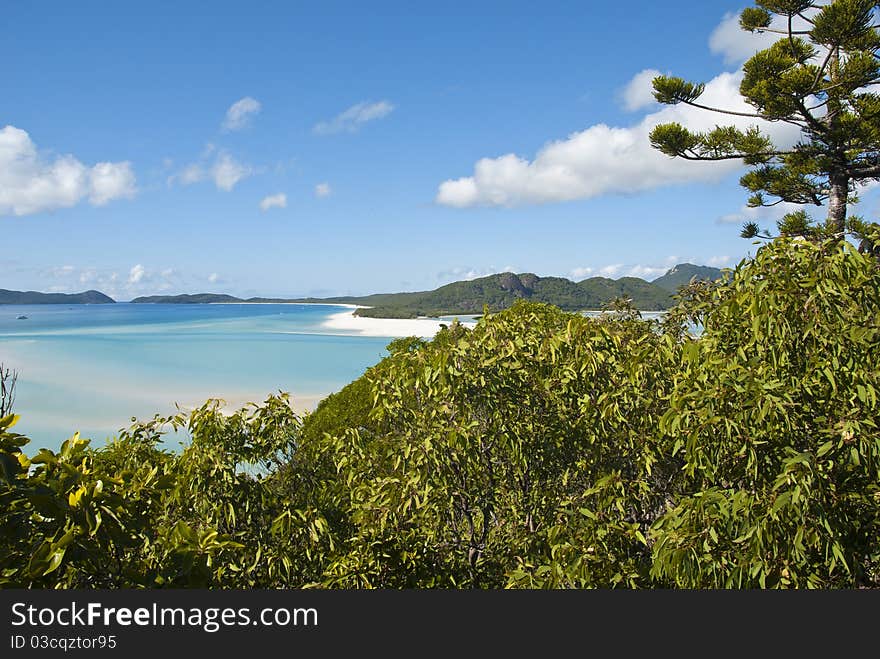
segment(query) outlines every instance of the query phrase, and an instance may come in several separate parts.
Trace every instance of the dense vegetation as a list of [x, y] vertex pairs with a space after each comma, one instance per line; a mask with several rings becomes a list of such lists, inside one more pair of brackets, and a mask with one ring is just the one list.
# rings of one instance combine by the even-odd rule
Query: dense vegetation
[[366, 317], [389, 318], [414, 318], [418, 316], [438, 316], [458, 314], [480, 314], [487, 305], [493, 312], [505, 309], [522, 299], [548, 303], [569, 311], [601, 308], [614, 299], [622, 297], [630, 299], [635, 307], [642, 310], [661, 310], [669, 308], [673, 302], [671, 294], [693, 279], [713, 280], [721, 276], [721, 271], [711, 267], [679, 264], [653, 283], [634, 277], [625, 277], [615, 280], [602, 277], [593, 277], [577, 283], [558, 277], [539, 277], [533, 274], [502, 273], [472, 280], [455, 282], [430, 291], [367, 295], [362, 297], [300, 298], [293, 299], [261, 298], [242, 299], [227, 295], [207, 294], [139, 297], [131, 301], [137, 303], [297, 302], [358, 304], [368, 307], [359, 309], [355, 313]]
[[[872, 250], [878, 243], [867, 238], [869, 227], [862, 218], [848, 215], [848, 205], [858, 200], [859, 187], [880, 179], [880, 97], [873, 90], [880, 81], [880, 34], [877, 29], [877, 2], [870, 0], [757, 0], [756, 5], [740, 12], [740, 27], [747, 32], [779, 35], [769, 48], [758, 51], [744, 63], [739, 91], [750, 110], [709, 107], [702, 101], [705, 85], [670, 76], [657, 76], [653, 82], [655, 100], [668, 105], [683, 104], [718, 114], [719, 121], [729, 121], [732, 115], [788, 124], [799, 129], [799, 141], [792, 146], [777, 144], [755, 124], [745, 129], [723, 124], [705, 132], [697, 132], [675, 122], [656, 126], [649, 135], [653, 146], [669, 156], [697, 161], [741, 160], [751, 168], [739, 181], [751, 194], [747, 203], [752, 207], [773, 206], [783, 203], [827, 208], [825, 223], [816, 224], [803, 208], [786, 214], [778, 224], [781, 235], [856, 237]], [[752, 220], [743, 226], [744, 238], [770, 235]]]
[[[14, 433], [14, 416], [0, 420], [0, 585], [36, 587], [607, 587], [879, 587], [880, 575], [880, 270], [876, 259], [843, 242], [781, 239], [766, 246], [736, 268], [730, 281], [691, 285], [662, 323], [641, 321], [636, 311], [621, 305], [606, 318], [592, 319], [523, 300], [506, 311], [485, 316], [472, 331], [454, 323], [431, 340], [399, 339], [388, 346], [391, 355], [301, 420], [283, 394], [226, 416], [212, 402], [191, 414], [136, 424], [101, 449], [74, 435], [60, 450], [25, 454], [27, 439]], [[192, 440], [178, 453], [159, 444], [167, 426], [185, 426]], [[697, 339], [684, 330], [690, 321], [705, 328]]]
[[32, 291], [15, 291], [0, 289], [0, 304], [14, 304], [18, 305], [33, 304], [103, 304], [116, 302], [112, 298], [96, 290], [91, 290], [80, 293], [71, 294], [57, 293], [44, 293]]

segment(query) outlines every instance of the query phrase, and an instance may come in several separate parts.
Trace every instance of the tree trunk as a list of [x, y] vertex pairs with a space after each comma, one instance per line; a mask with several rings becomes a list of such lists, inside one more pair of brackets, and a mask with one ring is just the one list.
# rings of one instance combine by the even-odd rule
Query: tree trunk
[[[829, 176], [829, 186], [827, 227], [833, 230], [837, 238], [841, 239], [845, 236], [847, 209], [847, 202], [849, 179], [845, 169], [846, 158], [843, 149], [840, 147], [835, 149], [832, 157], [834, 161]], [[829, 95], [825, 122], [832, 134], [837, 131], [841, 105], [836, 91]], [[829, 82], [831, 87], [837, 84], [840, 78], [840, 58], [839, 47], [835, 46], [829, 61]]]
[[830, 178], [830, 190], [828, 200], [828, 214], [827, 221], [828, 227], [833, 229], [838, 238], [842, 238], [846, 231], [847, 201], [849, 182], [847, 175], [836, 175], [832, 174]]

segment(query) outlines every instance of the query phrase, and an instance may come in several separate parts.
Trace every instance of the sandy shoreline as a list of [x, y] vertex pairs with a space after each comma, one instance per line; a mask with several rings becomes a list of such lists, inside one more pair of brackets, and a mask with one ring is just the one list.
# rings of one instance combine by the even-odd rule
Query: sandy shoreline
[[210, 302], [205, 304], [218, 305], [303, 305], [326, 306], [332, 306], [349, 308], [354, 309], [361, 307], [358, 305], [345, 303], [303, 302], [249, 302], [244, 301], [240, 302]]
[[[393, 319], [371, 318], [356, 316], [348, 311], [333, 314], [322, 324], [323, 328], [351, 333], [361, 336], [394, 338], [412, 336], [417, 336], [423, 338], [431, 338], [441, 329], [441, 325], [449, 325], [451, 321], [447, 320], [427, 318], [409, 319]], [[468, 327], [473, 327], [475, 322], [461, 322]]]

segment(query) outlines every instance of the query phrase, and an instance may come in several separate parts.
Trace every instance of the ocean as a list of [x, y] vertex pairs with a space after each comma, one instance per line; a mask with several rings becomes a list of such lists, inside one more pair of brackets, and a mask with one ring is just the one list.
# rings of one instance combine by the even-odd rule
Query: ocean
[[105, 305], [0, 305], [0, 363], [19, 372], [14, 410], [21, 418], [14, 430], [33, 439], [26, 452], [32, 455], [40, 446], [55, 450], [77, 430], [98, 446], [133, 421], [176, 412], [176, 405], [189, 409], [211, 398], [222, 398], [232, 410], [248, 402], [259, 402], [278, 390], [290, 392], [295, 408], [310, 409], [323, 397], [342, 388], [384, 357], [390, 338], [357, 335], [323, 327], [330, 316], [346, 309], [337, 305], [265, 304], [195, 305], [117, 303]]

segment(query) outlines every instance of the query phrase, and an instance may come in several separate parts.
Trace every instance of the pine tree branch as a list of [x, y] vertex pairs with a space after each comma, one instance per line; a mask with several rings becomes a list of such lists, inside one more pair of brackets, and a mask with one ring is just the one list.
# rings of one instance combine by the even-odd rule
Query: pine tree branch
[[880, 164], [868, 165], [852, 167], [847, 168], [848, 175], [852, 178], [865, 178], [880, 177]]
[[802, 19], [808, 23], [815, 26], [815, 22], [813, 20], [806, 16], [801, 12], [800, 12], [796, 15], [798, 16]]
[[777, 201], [772, 202], [768, 203], [761, 203], [762, 208], [763, 207], [773, 207], [785, 202], [785, 199], [780, 197]]
[[803, 99], [798, 99], [797, 102], [798, 108], [806, 123], [814, 132], [825, 135], [828, 131], [828, 127], [816, 118], [806, 107]]
[[795, 151], [777, 151], [757, 153], [746, 153], [710, 156], [706, 155], [702, 155], [692, 150], [688, 152], [682, 152], [676, 156], [687, 160], [698, 161], [719, 161], [741, 159], [762, 157], [776, 157], [784, 155], [791, 155]]
[[813, 83], [810, 88], [810, 93], [814, 93], [819, 83], [822, 79], [831, 57], [833, 49], [828, 49], [828, 52], [821, 65], [818, 71]]
[[[762, 28], [754, 30], [759, 33], [767, 32], [784, 35], [806, 35], [810, 34], [810, 31], [791, 30], [783, 30], [768, 28]], [[791, 21], [789, 18], [789, 24]]]
[[755, 113], [748, 113], [722, 109], [718, 108], [715, 108], [692, 102], [693, 101], [682, 100], [681, 102], [696, 108], [710, 111], [732, 115], [752, 118], [765, 119], [765, 117]]
[[716, 108], [685, 100], [681, 100], [680, 102], [699, 109], [736, 116], [760, 119], [768, 122], [779, 121], [803, 128], [806, 122], [797, 119], [783, 118], [773, 119], [754, 113], [748, 113]]

